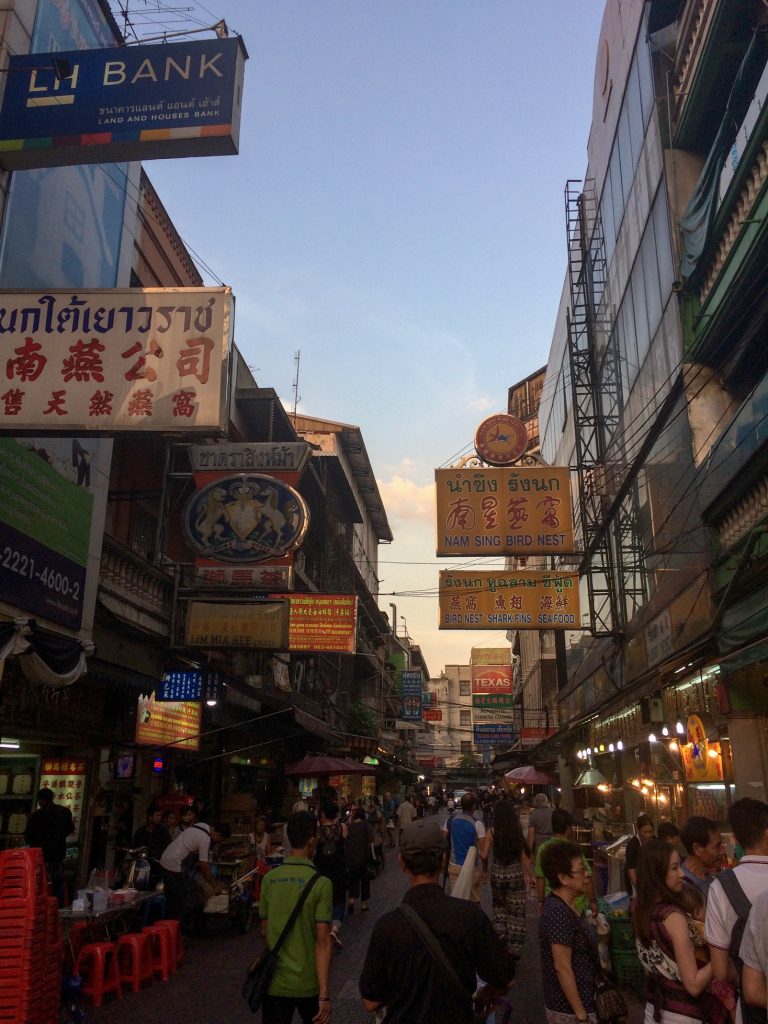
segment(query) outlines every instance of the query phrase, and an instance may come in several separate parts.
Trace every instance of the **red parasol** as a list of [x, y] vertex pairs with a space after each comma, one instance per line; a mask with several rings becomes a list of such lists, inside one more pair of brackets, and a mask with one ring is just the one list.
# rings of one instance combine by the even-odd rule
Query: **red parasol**
[[365, 765], [358, 762], [330, 756], [320, 755], [307, 757], [286, 767], [285, 774], [289, 776], [304, 777], [309, 777], [352, 774], [374, 774], [375, 766]]
[[533, 766], [528, 765], [516, 768], [510, 771], [505, 774], [505, 779], [511, 782], [523, 783], [531, 785], [551, 785], [555, 783], [555, 779], [547, 773], [541, 771]]

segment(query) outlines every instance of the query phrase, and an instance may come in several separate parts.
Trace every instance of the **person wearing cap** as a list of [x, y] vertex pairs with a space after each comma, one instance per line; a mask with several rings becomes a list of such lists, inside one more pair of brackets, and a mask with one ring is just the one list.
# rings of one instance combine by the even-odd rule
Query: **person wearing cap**
[[[364, 1007], [370, 1013], [386, 1007], [384, 1024], [418, 1024], [429, 1021], [439, 1021], [443, 1024], [472, 1024], [474, 1012], [488, 1009], [494, 1000], [505, 993], [514, 977], [514, 962], [495, 933], [488, 917], [480, 907], [470, 901], [455, 899], [445, 894], [438, 881], [445, 854], [445, 839], [438, 822], [429, 817], [413, 822], [404, 829], [398, 854], [399, 863], [410, 884], [402, 903], [417, 913], [434, 937], [451, 965], [457, 978], [453, 980], [425, 943], [406, 915], [399, 908], [384, 914], [374, 925], [359, 985]], [[473, 1001], [477, 976], [485, 983]], [[458, 989], [459, 983], [465, 994], [463, 999]]]

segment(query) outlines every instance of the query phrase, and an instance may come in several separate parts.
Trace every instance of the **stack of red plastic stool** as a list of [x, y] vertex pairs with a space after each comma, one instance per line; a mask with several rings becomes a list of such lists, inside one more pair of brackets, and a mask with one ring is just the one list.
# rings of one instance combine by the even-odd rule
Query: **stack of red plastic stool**
[[59, 933], [58, 908], [56, 901], [48, 896], [44, 864], [41, 849], [10, 849], [0, 852], [0, 1024], [54, 1024], [59, 1020], [62, 947]]

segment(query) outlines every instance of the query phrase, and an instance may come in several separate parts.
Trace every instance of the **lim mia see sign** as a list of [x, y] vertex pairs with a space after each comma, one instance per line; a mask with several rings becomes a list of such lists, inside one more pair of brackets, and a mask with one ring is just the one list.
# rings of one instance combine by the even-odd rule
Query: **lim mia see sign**
[[0, 116], [0, 166], [8, 170], [176, 157], [236, 154], [238, 150], [244, 64], [248, 54], [241, 40], [237, 37], [169, 44], [11, 56]]

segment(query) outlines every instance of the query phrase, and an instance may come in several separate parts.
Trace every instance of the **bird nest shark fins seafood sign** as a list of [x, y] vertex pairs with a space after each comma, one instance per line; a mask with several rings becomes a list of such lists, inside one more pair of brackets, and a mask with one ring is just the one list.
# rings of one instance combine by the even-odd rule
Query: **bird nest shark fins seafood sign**
[[242, 474], [215, 480], [193, 494], [186, 507], [183, 518], [187, 538], [198, 553], [206, 558], [239, 564], [281, 557], [301, 544], [309, 524], [309, 513], [303, 498], [295, 489], [274, 477], [258, 474]]

